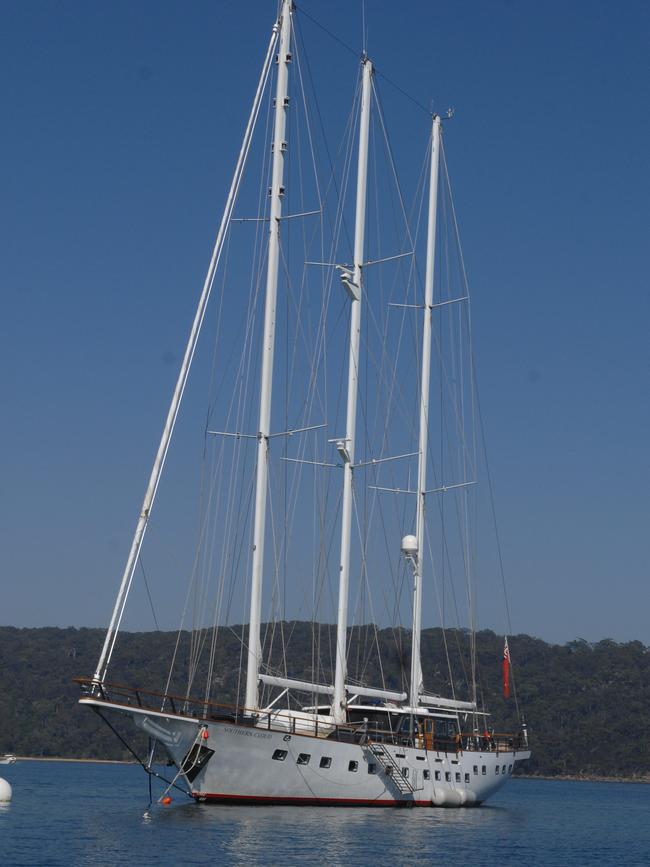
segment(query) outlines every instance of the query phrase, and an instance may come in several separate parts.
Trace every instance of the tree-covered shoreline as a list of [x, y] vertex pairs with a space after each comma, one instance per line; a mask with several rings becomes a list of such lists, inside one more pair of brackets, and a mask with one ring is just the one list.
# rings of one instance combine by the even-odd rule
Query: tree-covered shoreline
[[[622, 643], [606, 640], [592, 644], [579, 640], [558, 646], [523, 634], [509, 637], [515, 688], [510, 700], [502, 698], [501, 673], [503, 637], [485, 629], [476, 635], [476, 654], [479, 685], [495, 731], [509, 731], [517, 726], [517, 704], [526, 716], [533, 757], [521, 770], [526, 775], [588, 779], [648, 780], [650, 771], [650, 648], [637, 641]], [[97, 716], [77, 703], [79, 688], [73, 678], [92, 675], [104, 634], [102, 629], [0, 627], [0, 751], [25, 756], [124, 760], [129, 754]], [[410, 635], [407, 630], [382, 629], [366, 626], [351, 633], [350, 660], [367, 682], [402, 689], [409, 672]], [[179, 633], [173, 632], [122, 633], [118, 642], [110, 677], [113, 682], [157, 690], [166, 682], [168, 665]], [[311, 680], [314, 663], [312, 651], [314, 632], [329, 656], [334, 627], [303, 622], [282, 624], [285, 638], [291, 636], [290, 676]], [[236, 699], [242, 632], [241, 626], [221, 630], [215, 661], [213, 699], [228, 704]], [[421, 640], [426, 689], [448, 695], [451, 688], [442, 630], [426, 629]], [[452, 661], [452, 680], [458, 698], [465, 698], [467, 633], [448, 630], [445, 637]], [[172, 691], [184, 693], [191, 650], [189, 632], [180, 637], [177, 678], [171, 684]], [[318, 660], [318, 680], [330, 676], [330, 664]], [[274, 665], [282, 671], [282, 658], [278, 649], [271, 658]], [[203, 670], [200, 664], [195, 683], [200, 684]]]

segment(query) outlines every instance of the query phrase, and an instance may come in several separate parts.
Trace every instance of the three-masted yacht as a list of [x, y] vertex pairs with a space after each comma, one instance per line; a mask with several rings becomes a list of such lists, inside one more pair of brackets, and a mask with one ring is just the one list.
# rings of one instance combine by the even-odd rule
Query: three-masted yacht
[[[464, 302], [464, 298], [435, 302], [434, 287], [442, 121], [438, 114], [431, 117], [424, 297], [409, 315], [422, 316], [417, 423], [417, 480], [413, 489], [397, 491], [415, 497], [415, 527], [396, 540], [411, 583], [412, 643], [408, 690], [351, 682], [348, 676], [348, 611], [355, 516], [354, 479], [359, 467], [357, 425], [362, 344], [362, 315], [367, 282], [366, 235], [369, 136], [374, 72], [372, 59], [362, 55], [356, 130], [356, 189], [352, 263], [318, 263], [337, 269], [348, 305], [347, 382], [343, 431], [328, 440], [341, 474], [338, 586], [335, 662], [332, 682], [307, 681], [264, 670], [262, 631], [263, 578], [267, 564], [267, 516], [274, 371], [279, 274], [283, 264], [282, 235], [285, 224], [285, 167], [288, 151], [289, 78], [294, 51], [292, 0], [283, 0], [269, 43], [221, 224], [105, 640], [94, 675], [82, 680], [81, 704], [91, 707], [111, 725], [121, 716], [163, 749], [175, 770], [168, 784], [183, 788], [197, 801], [307, 805], [428, 806], [468, 806], [482, 803], [509, 779], [517, 762], [530, 757], [525, 731], [501, 736], [490, 731], [475, 691], [465, 700], [426, 693], [420, 645], [422, 623], [426, 498], [466, 483], [428, 489], [427, 471], [430, 428], [430, 372], [432, 360], [432, 318], [438, 307]], [[262, 223], [266, 237], [264, 311], [261, 339], [257, 429], [254, 435], [254, 510], [250, 528], [250, 601], [244, 702], [232, 707], [207, 697], [114, 685], [109, 675], [112, 656], [217, 271], [222, 256], [266, 87], [274, 79], [268, 212]], [[153, 774], [152, 753], [140, 759]]]

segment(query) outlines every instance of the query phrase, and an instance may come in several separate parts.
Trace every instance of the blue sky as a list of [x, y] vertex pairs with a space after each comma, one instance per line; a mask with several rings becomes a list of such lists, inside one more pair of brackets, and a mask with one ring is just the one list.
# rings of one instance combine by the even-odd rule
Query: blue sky
[[[212, 243], [275, 9], [274, 2], [4, 3], [0, 46], [0, 83], [3, 111], [0, 175], [2, 258], [0, 340], [2, 390], [0, 568], [4, 590], [0, 622], [21, 626], [106, 624]], [[445, 136], [472, 288], [481, 392], [515, 628], [550, 640], [649, 639], [648, 451], [650, 373], [648, 339], [649, 63], [650, 12], [644, 2], [513, 2], [410, 3], [396, 16], [394, 4], [367, 2], [368, 48], [379, 70], [423, 103], [457, 110]], [[316, 71], [330, 86], [321, 99], [324, 113], [346, 115], [357, 61], [304, 18], [304, 39], [317, 52]], [[427, 130], [426, 116], [379, 78], [405, 188], [414, 185], [413, 141], [419, 165]], [[361, 46], [360, 4], [303, 0], [304, 9], [355, 48]], [[150, 628], [145, 615], [128, 622], [131, 628]], [[180, 532], [190, 533], [190, 519], [180, 510]]]

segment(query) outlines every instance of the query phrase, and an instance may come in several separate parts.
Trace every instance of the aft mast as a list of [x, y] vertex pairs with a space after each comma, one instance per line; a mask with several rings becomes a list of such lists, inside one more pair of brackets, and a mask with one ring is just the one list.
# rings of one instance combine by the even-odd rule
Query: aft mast
[[257, 438], [258, 446], [253, 541], [249, 627], [245, 707], [250, 710], [257, 710], [259, 702], [258, 682], [261, 657], [260, 627], [265, 538], [272, 386], [275, 339], [277, 288], [280, 253], [280, 225], [284, 192], [284, 161], [287, 144], [285, 139], [288, 85], [288, 67], [291, 60], [290, 48], [292, 0], [283, 0], [280, 18], [280, 35], [277, 56], [277, 71], [273, 144], [273, 158], [266, 289], [260, 394], [259, 424]]
[[414, 578], [410, 700], [411, 707], [417, 708], [423, 687], [421, 660], [422, 571], [424, 554], [425, 510], [429, 410], [433, 291], [435, 263], [435, 247], [437, 212], [440, 138], [441, 123], [439, 116], [433, 116], [430, 177], [424, 307], [419, 428], [419, 450], [416, 529], [417, 548], [413, 562], [413, 574]]
[[362, 273], [364, 254], [369, 126], [373, 66], [370, 60], [364, 55], [362, 63], [362, 88], [359, 135], [354, 254], [353, 271], [343, 270], [342, 278], [351, 298], [346, 429], [345, 437], [335, 443], [343, 461], [343, 485], [338, 614], [334, 692], [331, 714], [337, 723], [346, 722], [346, 706], [345, 683], [347, 664], [347, 619], [353, 495], [353, 478], [359, 363], [361, 315]]

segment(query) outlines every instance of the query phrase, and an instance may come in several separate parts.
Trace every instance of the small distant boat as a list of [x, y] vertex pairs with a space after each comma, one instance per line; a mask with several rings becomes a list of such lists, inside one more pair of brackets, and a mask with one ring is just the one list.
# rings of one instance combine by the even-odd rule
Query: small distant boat
[[0, 764], [8, 765], [16, 763], [17, 760], [15, 755], [11, 754], [5, 754], [2, 756], [0, 756]]

